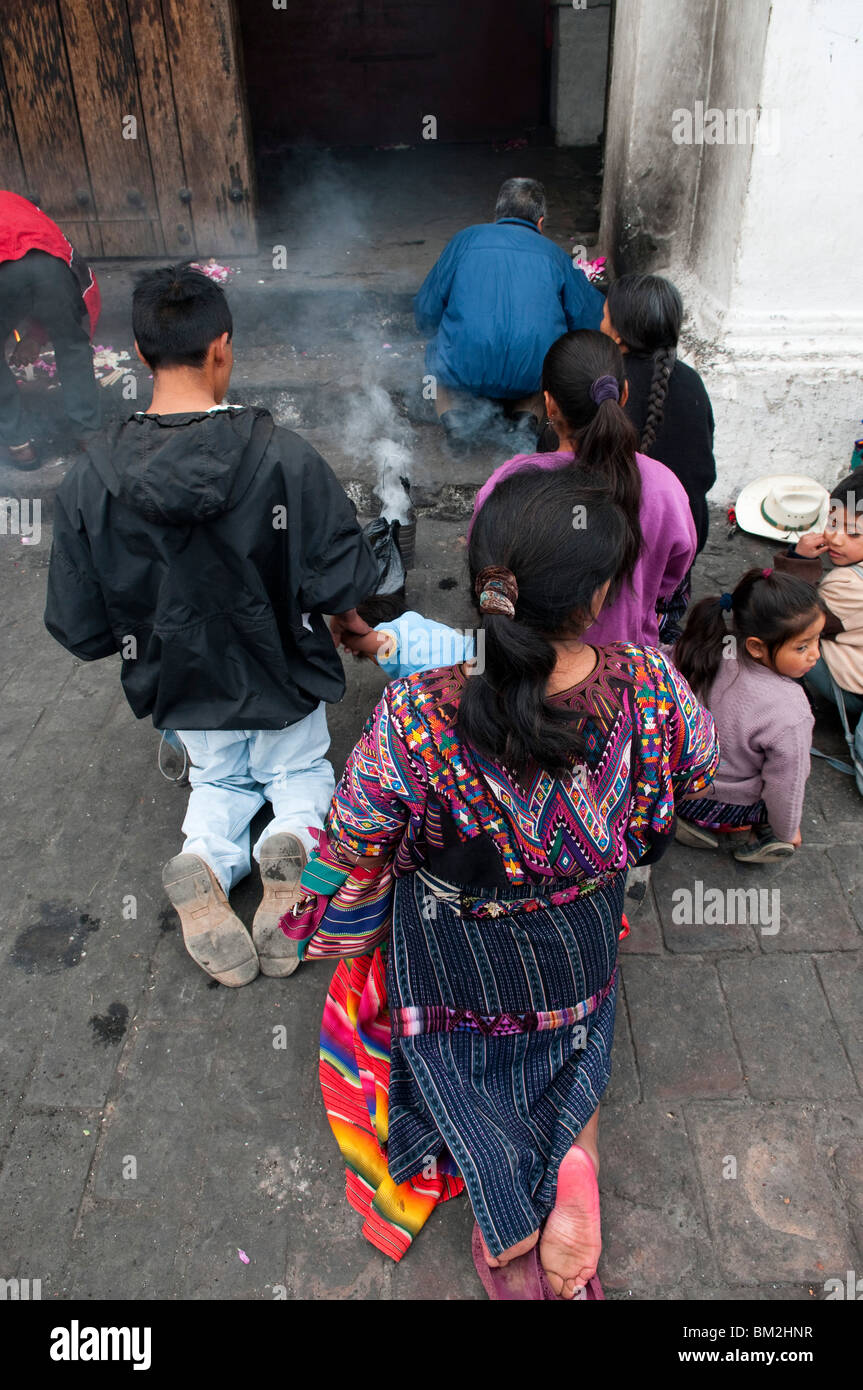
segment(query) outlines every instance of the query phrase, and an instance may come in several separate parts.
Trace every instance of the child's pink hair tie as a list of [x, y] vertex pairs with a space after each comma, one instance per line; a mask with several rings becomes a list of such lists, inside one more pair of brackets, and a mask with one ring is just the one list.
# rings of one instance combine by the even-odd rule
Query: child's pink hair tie
[[766, 568], [762, 570], [762, 575], [765, 579], [770, 577], [773, 572], [773, 568]]

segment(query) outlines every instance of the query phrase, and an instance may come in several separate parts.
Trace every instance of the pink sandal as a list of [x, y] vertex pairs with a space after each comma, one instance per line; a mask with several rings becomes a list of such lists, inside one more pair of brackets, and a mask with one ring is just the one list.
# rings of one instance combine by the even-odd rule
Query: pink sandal
[[573, 1300], [565, 1300], [553, 1292], [540, 1262], [538, 1244], [525, 1254], [500, 1267], [489, 1266], [485, 1261], [483, 1241], [478, 1225], [474, 1225], [472, 1240], [472, 1254], [476, 1271], [491, 1301], [606, 1301], [598, 1275], [594, 1275], [583, 1290], [574, 1296]]

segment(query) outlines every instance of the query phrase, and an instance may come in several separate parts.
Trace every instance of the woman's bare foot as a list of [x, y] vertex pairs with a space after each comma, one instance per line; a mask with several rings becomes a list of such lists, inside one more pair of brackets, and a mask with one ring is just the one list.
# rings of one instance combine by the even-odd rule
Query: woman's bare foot
[[503, 1267], [511, 1261], [529, 1252], [536, 1244], [539, 1238], [538, 1230], [530, 1236], [504, 1251], [497, 1257], [491, 1255], [484, 1240], [481, 1236], [483, 1253], [486, 1263], [493, 1268]]
[[540, 1260], [551, 1288], [559, 1297], [570, 1299], [595, 1275], [601, 1248], [600, 1221], [600, 1205], [595, 1160], [587, 1148], [575, 1144], [564, 1157], [559, 1170], [555, 1204], [544, 1226], [539, 1251]]

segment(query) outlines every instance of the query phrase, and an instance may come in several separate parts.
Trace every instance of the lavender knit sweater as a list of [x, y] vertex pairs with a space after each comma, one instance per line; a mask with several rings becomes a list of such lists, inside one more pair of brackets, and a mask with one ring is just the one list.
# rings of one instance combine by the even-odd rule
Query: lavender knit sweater
[[[751, 660], [723, 659], [706, 703], [714, 719], [720, 743], [720, 763], [712, 789], [704, 796], [730, 804], [751, 805], [763, 798], [771, 827], [778, 838], [790, 842], [800, 825], [806, 783], [810, 770], [810, 751], [814, 719], [802, 687], [790, 678], [784, 677]], [[685, 817], [685, 804], [679, 809]]]

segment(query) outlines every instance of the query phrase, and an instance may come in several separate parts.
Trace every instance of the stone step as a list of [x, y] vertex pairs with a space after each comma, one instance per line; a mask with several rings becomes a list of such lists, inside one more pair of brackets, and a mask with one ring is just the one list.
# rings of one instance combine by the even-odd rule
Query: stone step
[[[513, 454], [513, 448], [486, 442], [466, 456], [452, 457], [446, 445], [442, 429], [435, 422], [414, 427], [406, 445], [409, 462], [407, 471], [411, 485], [411, 498], [418, 516], [431, 516], [446, 520], [463, 520], [471, 515], [476, 493], [495, 468]], [[329, 463], [363, 516], [377, 516], [380, 510], [380, 467], [369, 450], [352, 448], [350, 432], [329, 425], [297, 430]]]
[[[250, 405], [266, 405], [273, 413], [277, 423], [294, 430], [310, 442], [328, 462], [364, 517], [376, 517], [380, 511], [380, 496], [374, 491], [380, 480], [380, 466], [374, 456], [374, 442], [384, 437], [394, 438], [406, 447], [412, 499], [418, 515], [434, 516], [443, 520], [459, 520], [470, 516], [477, 490], [497, 466], [516, 451], [503, 435], [499, 445], [486, 441], [463, 457], [452, 457], [446, 445], [444, 433], [433, 417], [415, 425], [397, 416], [395, 428], [364, 437], [347, 423], [332, 422], [307, 427], [295, 418], [294, 396], [277, 392], [275, 401], [263, 398], [267, 393], [242, 394], [243, 401]], [[0, 497], [40, 501], [43, 521], [51, 518], [55, 493], [78, 454], [55, 452], [46, 447], [42, 451], [44, 466], [30, 473], [0, 464]]]
[[[234, 324], [234, 336], [238, 351], [264, 336], [278, 344], [295, 343], [302, 349], [346, 338], [373, 337], [395, 338], [414, 333], [413, 293], [394, 288], [341, 287], [337, 289], [295, 288], [274, 272], [262, 282], [245, 275], [226, 286]], [[103, 276], [99, 279], [103, 292], [103, 304], [96, 336], [99, 342], [111, 341], [114, 346], [131, 341], [131, 285], [125, 273], [106, 286]]]
[[[253, 349], [237, 358], [227, 399], [239, 403], [264, 405], [280, 423], [294, 427], [311, 426], [323, 418], [349, 419], [359, 402], [377, 387], [387, 392], [401, 416], [417, 423], [434, 417], [433, 403], [423, 398], [424, 344], [420, 340], [376, 347], [365, 344], [334, 345], [332, 352], [299, 351], [291, 348]], [[146, 395], [150, 383], [139, 376], [139, 394]]]

